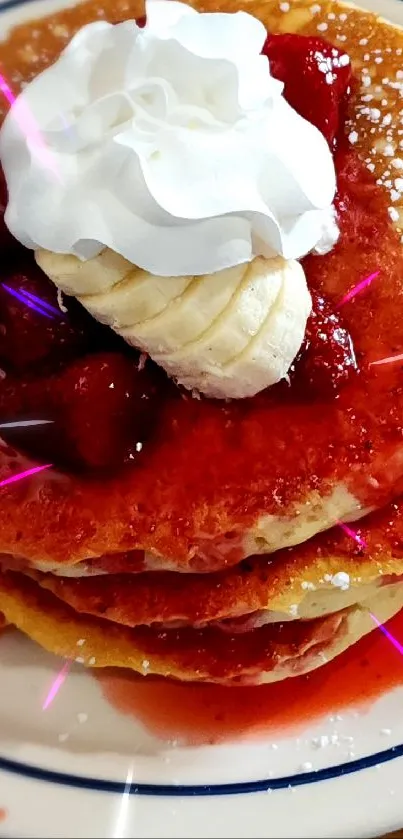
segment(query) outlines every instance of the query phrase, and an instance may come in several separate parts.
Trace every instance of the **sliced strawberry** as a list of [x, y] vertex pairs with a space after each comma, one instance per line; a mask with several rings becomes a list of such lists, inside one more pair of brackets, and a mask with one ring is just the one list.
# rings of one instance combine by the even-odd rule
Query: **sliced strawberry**
[[284, 96], [292, 107], [302, 116], [313, 124], [321, 131], [332, 147], [344, 120], [344, 109], [352, 75], [351, 66], [347, 55], [320, 38], [291, 34], [269, 35], [262, 51], [269, 58], [271, 72], [274, 77], [284, 82]]

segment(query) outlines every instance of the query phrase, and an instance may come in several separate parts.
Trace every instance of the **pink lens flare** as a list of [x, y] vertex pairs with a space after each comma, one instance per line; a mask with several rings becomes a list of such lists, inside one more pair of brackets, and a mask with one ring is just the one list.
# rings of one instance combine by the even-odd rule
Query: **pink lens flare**
[[338, 309], [346, 303], [348, 302], [370, 285], [380, 274], [380, 271], [378, 270], [367, 277], [361, 281], [343, 297], [336, 307]]
[[[26, 136], [31, 146], [37, 157], [44, 167], [50, 170], [55, 177], [61, 182], [61, 178], [57, 166], [52, 154], [45, 143], [32, 114], [23, 100], [19, 99], [14, 112], [15, 119], [18, 124], [20, 129]], [[17, 99], [3, 75], [0, 74], [0, 91], [11, 106], [15, 105]]]
[[61, 312], [57, 310], [49, 304], [34, 295], [22, 290], [19, 291], [10, 287], [6, 284], [2, 282], [1, 287], [20, 302], [33, 310], [46, 317], [52, 319], [56, 316], [61, 317]]
[[395, 638], [378, 619], [373, 613], [369, 613], [371, 617], [381, 631], [390, 642], [401, 655], [403, 655], [403, 645]]
[[353, 530], [344, 523], [339, 520], [338, 524], [348, 536], [354, 540], [362, 549], [366, 549], [367, 545], [365, 541]]
[[371, 362], [370, 361], [369, 367], [387, 364], [397, 363], [399, 362], [403, 362], [403, 353], [401, 353], [396, 355], [384, 358]]
[[0, 482], [0, 488], [5, 486], [16, 482], [35, 474], [47, 469], [51, 468], [53, 464], [47, 464], [39, 466], [26, 470], [25, 470]]
[[56, 677], [52, 684], [48, 694], [43, 704], [42, 709], [43, 711], [47, 710], [54, 700], [63, 684], [69, 672], [72, 665], [72, 661], [67, 661], [64, 665], [59, 673]]

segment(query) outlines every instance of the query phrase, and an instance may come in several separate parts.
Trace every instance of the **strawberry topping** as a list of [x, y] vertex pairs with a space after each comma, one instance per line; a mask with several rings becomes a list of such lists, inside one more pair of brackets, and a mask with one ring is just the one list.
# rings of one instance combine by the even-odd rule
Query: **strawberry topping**
[[308, 37], [301, 35], [286, 34], [282, 35], [269, 35], [262, 51], [269, 58], [271, 72], [274, 77], [284, 82], [284, 96], [292, 107], [302, 116], [317, 127], [323, 134], [332, 148], [344, 121], [344, 105], [350, 92], [351, 74], [351, 66], [348, 56], [319, 37]]
[[6, 432], [8, 442], [15, 442], [16, 436], [20, 438], [19, 447], [29, 451], [32, 445], [34, 452], [42, 458], [77, 469], [107, 469], [119, 466], [138, 458], [156, 413], [156, 395], [161, 390], [152, 363], [140, 364], [136, 356], [131, 357], [118, 353], [109, 352], [88, 355], [72, 363], [57, 373], [45, 378], [25, 379], [21, 382], [7, 377], [0, 385], [0, 415], [3, 420], [30, 417], [52, 420], [52, 424], [34, 429], [30, 435], [25, 429]]

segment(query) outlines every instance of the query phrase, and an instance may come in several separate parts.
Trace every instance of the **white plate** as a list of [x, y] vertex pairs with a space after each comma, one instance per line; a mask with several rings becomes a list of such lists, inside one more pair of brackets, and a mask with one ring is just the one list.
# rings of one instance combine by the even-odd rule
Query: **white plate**
[[[170, 740], [168, 734], [157, 736], [134, 715], [122, 715], [105, 700], [99, 681], [76, 665], [68, 671], [61, 661], [43, 652], [14, 632], [0, 636], [0, 818], [4, 836], [53, 837], [215, 837], [316, 837], [374, 836], [403, 826], [403, 800], [400, 792], [403, 775], [403, 686], [386, 693], [363, 708], [339, 709], [337, 700], [324, 716], [301, 724], [296, 731], [285, 728], [252, 736], [253, 718], [245, 709], [245, 731], [221, 743], [193, 746]], [[23, 18], [36, 17], [66, 3], [29, 0], [0, 0], [3, 30]], [[403, 4], [395, 0], [367, 0], [366, 6], [403, 25]], [[59, 672], [60, 689], [45, 711], [43, 707]], [[368, 658], [379, 639], [375, 630], [365, 649]], [[190, 701], [187, 689], [177, 688], [177, 703]], [[395, 669], [403, 667], [401, 652], [394, 645]], [[227, 693], [221, 690], [222, 712], [225, 717]], [[382, 635], [385, 651], [392, 642]], [[343, 680], [343, 658], [337, 676]], [[245, 704], [251, 696], [245, 692]]]

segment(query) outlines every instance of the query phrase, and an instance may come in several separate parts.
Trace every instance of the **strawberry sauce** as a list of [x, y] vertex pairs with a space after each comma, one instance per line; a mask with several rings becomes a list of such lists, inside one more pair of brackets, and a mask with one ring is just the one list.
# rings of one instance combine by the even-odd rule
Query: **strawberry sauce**
[[[389, 690], [403, 684], [403, 658], [381, 630], [375, 631], [330, 663], [307, 675], [288, 679], [277, 684], [254, 687], [222, 687], [215, 685], [188, 684], [133, 675], [120, 671], [109, 670], [94, 672], [106, 699], [115, 709], [139, 720], [155, 735], [165, 740], [177, 740], [187, 745], [215, 743], [264, 735], [279, 737], [299, 732], [309, 723], [321, 717], [337, 714], [350, 707], [365, 712], [373, 701]], [[403, 610], [387, 624], [388, 631], [403, 644]]]

